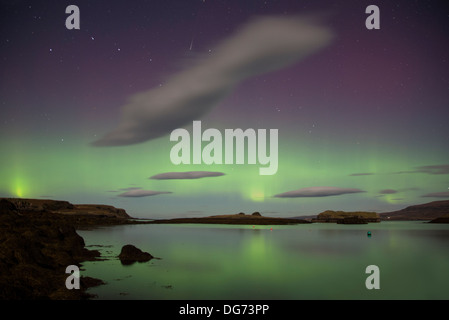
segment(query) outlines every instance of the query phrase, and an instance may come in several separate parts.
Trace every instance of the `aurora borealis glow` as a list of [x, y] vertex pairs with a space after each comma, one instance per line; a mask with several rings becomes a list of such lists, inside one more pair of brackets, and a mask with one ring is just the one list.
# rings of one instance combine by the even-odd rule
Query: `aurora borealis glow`
[[[85, 1], [5, 1], [1, 3], [0, 36], [0, 148], [0, 196], [61, 199], [76, 203], [103, 203], [123, 208], [134, 217], [199, 216], [259, 211], [267, 216], [295, 216], [316, 214], [327, 209], [342, 210], [392, 211], [410, 205], [449, 198], [449, 41], [449, 17], [444, 5], [438, 1], [315, 1], [179, 1], [135, 1]], [[272, 176], [259, 176], [258, 165], [173, 165], [170, 160], [170, 151], [174, 144], [167, 135], [141, 143], [126, 146], [96, 147], [91, 144], [116, 126], [120, 120], [122, 107], [129, 97], [146, 90], [164, 85], [170, 76], [203, 57], [214, 54], [213, 49], [220, 40], [227, 37], [254, 15], [292, 15], [322, 13], [324, 24], [337, 35], [331, 44], [302, 61], [282, 69], [249, 78], [240, 83], [214, 108], [199, 119], [204, 127], [222, 130], [229, 128], [279, 129], [279, 170]], [[324, 186], [359, 190], [364, 192], [326, 196], [279, 198], [274, 195], [301, 189]], [[195, 179], [149, 179], [154, 175], [179, 171], [209, 171], [225, 174]], [[71, 3], [80, 7], [81, 30], [67, 30], [64, 25], [66, 8]], [[381, 25], [380, 30], [367, 30], [365, 9], [371, 3], [380, 7]], [[157, 193], [150, 196], [119, 196], [130, 190], [149, 190]]]

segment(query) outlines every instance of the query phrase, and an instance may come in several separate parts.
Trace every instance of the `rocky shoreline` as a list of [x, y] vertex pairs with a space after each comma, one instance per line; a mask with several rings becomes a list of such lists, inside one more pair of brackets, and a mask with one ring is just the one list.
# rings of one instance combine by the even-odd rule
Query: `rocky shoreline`
[[70, 265], [76, 265], [82, 270], [82, 262], [101, 259], [99, 250], [87, 250], [83, 239], [75, 230], [111, 225], [134, 223], [124, 211], [108, 206], [92, 206], [89, 213], [85, 204], [79, 207], [64, 201], [24, 199], [0, 198], [0, 300], [79, 300], [92, 298], [85, 292], [88, 288], [103, 284], [103, 280], [80, 276], [80, 289], [67, 289], [65, 283], [70, 274], [66, 274], [66, 268]]

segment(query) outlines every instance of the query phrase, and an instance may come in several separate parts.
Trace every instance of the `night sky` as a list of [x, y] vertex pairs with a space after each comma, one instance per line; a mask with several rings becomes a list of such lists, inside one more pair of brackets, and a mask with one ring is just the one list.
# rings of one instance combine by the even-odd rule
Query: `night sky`
[[[339, 210], [393, 211], [411, 205], [449, 198], [449, 12], [442, 1], [224, 1], [204, 0], [168, 1], [2, 1], [0, 9], [0, 196], [67, 200], [73, 203], [102, 203], [124, 208], [133, 217], [178, 217], [258, 211], [267, 216], [289, 216], [312, 215], [328, 209]], [[256, 73], [233, 82], [228, 88], [219, 81], [210, 106], [189, 118], [186, 114], [195, 108], [181, 99], [176, 109], [167, 101], [188, 91], [187, 87], [202, 88], [215, 85], [217, 71], [212, 68], [232, 55], [220, 46], [227, 39], [231, 39], [255, 18], [261, 16], [279, 19], [312, 19], [331, 39], [319, 33], [314, 38], [321, 46], [297, 61], [271, 71]], [[174, 165], [170, 160], [170, 151], [175, 143], [169, 140], [170, 131], [179, 126], [191, 131], [192, 120], [201, 120], [203, 128], [279, 129], [279, 169], [275, 175], [259, 175], [259, 165]], [[123, 107], [146, 93], [170, 121], [154, 116], [155, 111], [138, 113], [131, 121], [139, 122], [139, 134], [123, 142], [128, 133], [119, 131], [120, 145], [109, 139], [128, 115]], [[67, 30], [65, 8], [72, 3], [80, 8], [80, 30]], [[365, 8], [372, 3], [380, 8], [380, 30], [367, 30]], [[183, 75], [188, 85], [177, 87], [176, 75]], [[277, 41], [267, 41], [263, 47], [276, 51]], [[206, 98], [195, 96], [195, 102], [205, 103]], [[191, 120], [181, 126], [174, 119]], [[233, 47], [237, 56], [245, 50]], [[226, 94], [215, 99], [224, 90]]]

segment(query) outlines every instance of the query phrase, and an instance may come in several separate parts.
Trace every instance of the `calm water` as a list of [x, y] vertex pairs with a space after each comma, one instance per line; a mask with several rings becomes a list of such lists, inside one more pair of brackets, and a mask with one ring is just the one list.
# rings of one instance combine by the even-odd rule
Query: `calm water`
[[[376, 224], [360, 225], [314, 224], [290, 226], [255, 226], [199, 225], [138, 225], [110, 227], [91, 231], [77, 231], [93, 249], [99, 249], [107, 260], [83, 263], [81, 274], [102, 279], [108, 284], [88, 290], [100, 299], [313, 299], [449, 299], [449, 224], [428, 224], [420, 222], [382, 222]], [[132, 244], [160, 259], [153, 259], [149, 262], [123, 266], [117, 257], [124, 244]], [[377, 265], [380, 270], [380, 289], [368, 290], [364, 283], [368, 276], [365, 272], [367, 265]], [[367, 231], [371, 231], [372, 237], [367, 237]]]

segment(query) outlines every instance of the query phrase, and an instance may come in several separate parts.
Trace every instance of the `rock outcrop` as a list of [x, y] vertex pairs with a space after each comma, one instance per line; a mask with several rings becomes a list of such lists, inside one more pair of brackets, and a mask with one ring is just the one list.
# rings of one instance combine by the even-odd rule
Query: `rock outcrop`
[[[96, 259], [101, 254], [97, 251], [86, 249], [83, 238], [77, 234], [75, 228], [62, 220], [54, 219], [54, 214], [43, 211], [36, 211], [18, 210], [16, 203], [1, 199], [0, 205], [0, 299], [11, 299], [15, 300], [32, 299], [81, 299], [90, 297], [84, 291], [90, 286], [101, 284], [101, 280], [84, 277], [80, 277], [81, 290], [70, 290], [66, 288], [65, 281], [68, 276], [65, 272], [67, 266], [72, 265], [80, 266], [80, 262]], [[19, 203], [18, 208], [24, 208], [23, 203]]]
[[127, 265], [131, 264], [135, 262], [146, 262], [154, 258], [152, 255], [147, 252], [144, 252], [138, 248], [132, 245], [128, 244], [128, 245], [123, 246], [120, 253], [118, 257], [120, 260], [122, 264]]
[[75, 230], [108, 225], [139, 223], [131, 220], [125, 210], [105, 205], [74, 205], [67, 201], [34, 199], [8, 198], [0, 198], [0, 299], [28, 300], [33, 299], [87, 299], [91, 297], [85, 292], [89, 287], [101, 284], [102, 280], [81, 276], [79, 290], [66, 288], [65, 281], [69, 275], [65, 272], [68, 265], [75, 265], [79, 267], [85, 261], [98, 259], [100, 255], [99, 251], [86, 249], [84, 240]]
[[117, 208], [108, 205], [86, 204], [75, 204], [65, 201], [41, 199], [4, 198], [0, 198], [0, 212], [13, 210], [20, 214], [24, 213], [29, 215], [33, 213], [36, 217], [42, 213], [53, 214], [52, 219], [72, 225], [76, 229], [84, 229], [99, 226], [125, 224], [136, 224], [140, 221], [133, 221], [124, 209]]
[[87, 204], [75, 204], [73, 210], [61, 210], [60, 213], [65, 214], [75, 214], [82, 215], [80, 214], [90, 215], [94, 215], [115, 218], [128, 219], [130, 217], [124, 209], [116, 208], [112, 206], [105, 205]]
[[13, 203], [17, 210], [37, 211], [41, 211], [45, 210], [49, 211], [66, 210], [70, 210], [74, 208], [72, 204], [67, 201], [52, 200], [40, 199], [33, 199], [11, 198], [3, 198], [3, 200]]
[[73, 204], [67, 201], [44, 199], [33, 199], [11, 198], [0, 198], [3, 201], [12, 204], [18, 211], [38, 212], [45, 211], [68, 215], [85, 215], [121, 218], [126, 219], [131, 218], [124, 209], [117, 208], [108, 205], [88, 204]]

